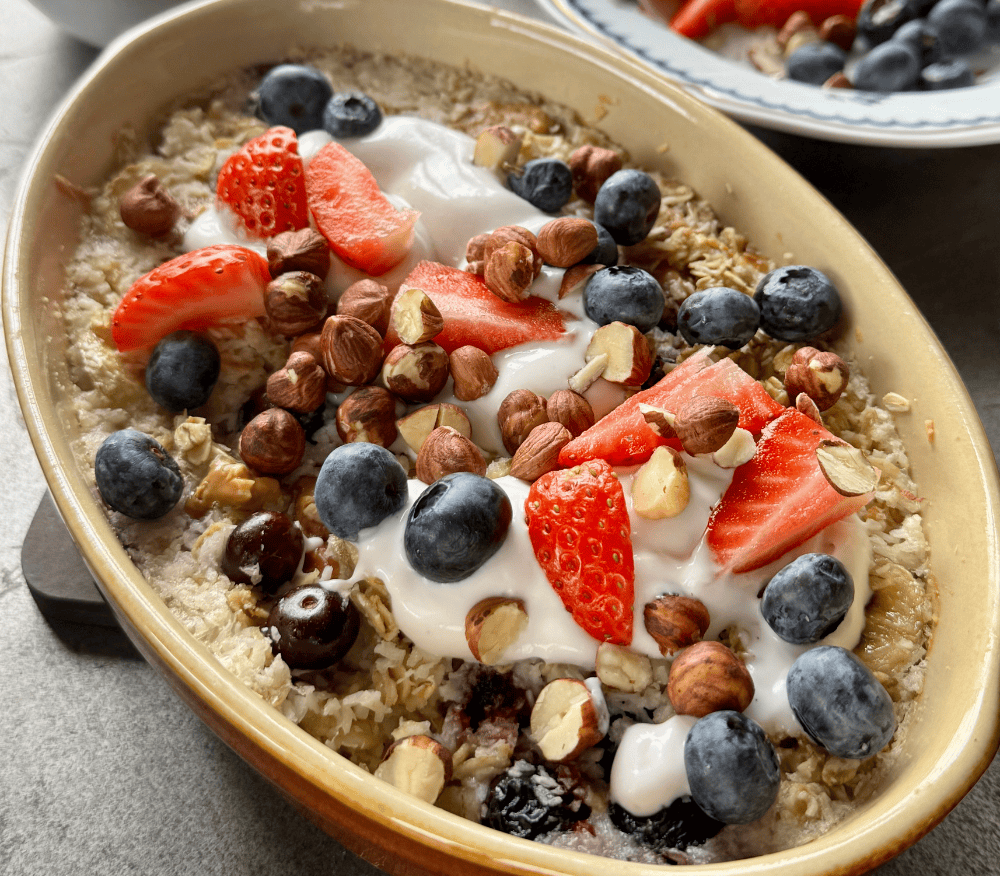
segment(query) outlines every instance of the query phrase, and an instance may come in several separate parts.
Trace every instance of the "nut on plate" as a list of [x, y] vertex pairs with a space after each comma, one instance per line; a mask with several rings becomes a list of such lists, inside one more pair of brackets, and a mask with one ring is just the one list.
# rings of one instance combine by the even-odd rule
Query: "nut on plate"
[[425, 735], [405, 736], [391, 744], [386, 751], [381, 762], [374, 772], [375, 776], [424, 801], [434, 804], [452, 774], [452, 754], [443, 744]]
[[325, 403], [327, 387], [327, 374], [310, 353], [300, 351], [291, 353], [284, 367], [269, 376], [266, 386], [267, 398], [276, 406], [303, 413], [317, 410]]
[[612, 174], [622, 169], [623, 163], [621, 157], [613, 150], [588, 144], [577, 148], [571, 155], [568, 162], [573, 177], [574, 187], [578, 196], [589, 203], [593, 203], [601, 186]]
[[695, 396], [681, 406], [676, 413], [672, 424], [676, 437], [680, 440], [685, 451], [693, 455], [713, 453], [725, 445], [732, 436], [739, 423], [739, 409], [730, 401], [716, 397], [704, 396]]
[[416, 458], [416, 477], [425, 483], [430, 484], [447, 475], [457, 472], [469, 472], [480, 475], [485, 475], [487, 466], [481, 451], [470, 439], [449, 426], [440, 426], [433, 429], [422, 443]]
[[471, 438], [471, 424], [466, 414], [458, 407], [449, 403], [441, 403], [423, 406], [401, 418], [396, 423], [399, 433], [414, 452], [419, 452], [428, 435], [436, 428], [446, 426], [453, 428], [460, 434], [467, 438]]
[[702, 640], [710, 625], [710, 615], [705, 605], [698, 599], [681, 595], [668, 594], [659, 596], [644, 606], [643, 614], [645, 628], [657, 644], [663, 656], [667, 657]]
[[381, 373], [382, 380], [386, 387], [402, 399], [413, 402], [429, 401], [443, 389], [449, 377], [449, 356], [445, 350], [433, 342], [425, 342], [416, 345], [400, 344], [393, 348], [385, 358]]
[[387, 390], [378, 386], [362, 386], [355, 390], [338, 405], [336, 413], [336, 426], [338, 434], [344, 443], [357, 442], [368, 442], [388, 448], [396, 439], [398, 433], [396, 422], [396, 398]]
[[680, 454], [670, 446], [656, 447], [649, 459], [636, 471], [632, 482], [631, 495], [636, 514], [645, 519], [666, 519], [675, 517], [685, 510], [690, 500], [690, 487], [686, 464]]
[[841, 495], [849, 497], [859, 496], [874, 490], [880, 480], [880, 472], [868, 461], [863, 452], [844, 441], [824, 439], [816, 450], [816, 456], [819, 466], [831, 487]]
[[301, 464], [305, 449], [305, 431], [291, 412], [276, 407], [265, 410], [257, 415], [243, 428], [239, 440], [239, 454], [244, 463], [256, 472], [267, 475], [282, 475], [290, 473]]
[[383, 338], [388, 330], [393, 294], [387, 287], [371, 279], [363, 279], [355, 282], [345, 289], [338, 300], [336, 311], [338, 315], [352, 316], [371, 326]]
[[753, 699], [755, 691], [754, 683], [747, 667], [732, 651], [720, 642], [702, 641], [687, 648], [676, 657], [670, 668], [667, 692], [669, 698], [677, 713], [701, 718], [712, 712], [725, 710], [744, 711]]
[[128, 190], [122, 198], [119, 207], [121, 219], [126, 226], [136, 232], [153, 237], [160, 237], [169, 233], [181, 215], [181, 208], [177, 202], [164, 187], [156, 175], [151, 174], [146, 176]]
[[273, 278], [290, 271], [305, 271], [325, 279], [330, 267], [331, 258], [329, 245], [323, 235], [311, 228], [278, 233], [268, 241], [266, 253], [270, 272]]
[[598, 235], [596, 226], [589, 220], [577, 217], [561, 217], [549, 221], [540, 230], [537, 236], [537, 249], [544, 262], [555, 267], [568, 268], [585, 259], [598, 245]]
[[347, 386], [359, 386], [370, 382], [378, 374], [382, 364], [383, 337], [369, 324], [353, 316], [339, 314], [326, 318], [321, 334], [322, 364], [330, 377]]
[[517, 242], [529, 250], [532, 255], [533, 276], [537, 277], [541, 270], [543, 262], [537, 248], [537, 236], [528, 229], [518, 225], [500, 226], [489, 234], [483, 242], [482, 259], [487, 263], [495, 251], [504, 247], [511, 242]]
[[546, 422], [535, 426], [514, 453], [510, 469], [510, 475], [530, 482], [557, 468], [559, 452], [573, 439], [567, 428], [558, 422]]
[[503, 445], [512, 456], [534, 428], [548, 421], [545, 399], [530, 390], [524, 389], [517, 389], [508, 394], [498, 407], [497, 418]]
[[499, 372], [488, 353], [477, 347], [470, 345], [465, 345], [454, 350], [449, 354], [449, 364], [455, 395], [460, 401], [472, 401], [485, 395], [491, 390], [499, 376]]
[[281, 274], [270, 281], [265, 290], [265, 310], [271, 327], [276, 333], [291, 337], [319, 328], [327, 313], [328, 304], [323, 280], [317, 275], [304, 271], [292, 271]]
[[813, 400], [820, 411], [827, 411], [840, 397], [847, 385], [850, 371], [846, 362], [833, 352], [824, 352], [811, 347], [804, 347], [796, 351], [785, 373], [784, 384], [791, 403], [795, 402], [799, 394], [803, 393]]
[[572, 678], [558, 678], [548, 683], [539, 693], [530, 716], [530, 734], [546, 759], [555, 763], [570, 761], [602, 739], [607, 731], [607, 710], [598, 687], [596, 692], [583, 681]]
[[500, 298], [515, 304], [525, 298], [534, 280], [534, 256], [527, 247], [516, 241], [509, 241], [503, 246], [492, 251], [484, 262], [484, 281], [488, 289]]
[[411, 287], [400, 291], [393, 302], [391, 308], [390, 322], [400, 340], [406, 344], [413, 345], [431, 340], [439, 334], [444, 326], [443, 316], [425, 291], [415, 287]]
[[623, 646], [608, 642], [603, 642], [598, 646], [595, 665], [597, 676], [601, 683], [607, 687], [626, 692], [639, 693], [646, 689], [652, 682], [652, 667], [650, 659], [645, 655]]
[[484, 665], [495, 665], [501, 662], [504, 654], [517, 641], [528, 625], [528, 616], [524, 602], [519, 599], [507, 597], [490, 597], [475, 604], [466, 616], [465, 627], [466, 639], [473, 657]]
[[554, 391], [548, 398], [546, 408], [549, 421], [561, 423], [569, 432], [572, 437], [576, 437], [595, 424], [596, 418], [590, 402], [583, 396], [569, 389]]
[[606, 380], [628, 387], [640, 387], [649, 376], [653, 362], [653, 354], [647, 339], [636, 327], [626, 323], [616, 321], [601, 326], [595, 331], [585, 353], [585, 360], [589, 362], [603, 354], [607, 354], [607, 360], [601, 376]]

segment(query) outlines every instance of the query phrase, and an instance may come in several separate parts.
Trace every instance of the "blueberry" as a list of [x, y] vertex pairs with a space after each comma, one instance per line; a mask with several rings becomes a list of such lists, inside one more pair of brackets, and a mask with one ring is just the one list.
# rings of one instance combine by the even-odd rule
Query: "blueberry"
[[962, 59], [950, 59], [929, 64], [922, 69], [920, 76], [920, 87], [925, 90], [943, 90], [967, 87], [973, 85], [975, 80], [973, 71], [967, 62]]
[[785, 641], [795, 644], [813, 644], [833, 632], [846, 615], [854, 599], [854, 586], [852, 577], [842, 563], [833, 556], [819, 553], [811, 553], [798, 557], [773, 576], [766, 586], [760, 607], [762, 615], [774, 632]]
[[838, 46], [825, 40], [819, 40], [802, 45], [787, 58], [786, 69], [788, 77], [793, 80], [816, 85], [822, 85], [833, 75], [843, 70], [847, 52]]
[[304, 537], [300, 528], [284, 513], [272, 511], [261, 511], [255, 513], [235, 526], [229, 535], [221, 561], [221, 569], [233, 582], [246, 584], [255, 583], [267, 593], [274, 593], [294, 576], [302, 559], [304, 547]]
[[988, 0], [985, 6], [986, 22], [987, 29], [986, 38], [988, 43], [992, 45], [1000, 45], [1000, 0]]
[[573, 186], [572, 172], [566, 163], [557, 159], [546, 158], [530, 160], [526, 163], [520, 175], [514, 173], [508, 174], [508, 185], [511, 190], [543, 212], [554, 213], [561, 209], [569, 200], [572, 194]]
[[279, 654], [289, 667], [299, 669], [320, 669], [329, 667], [340, 661], [352, 647], [360, 630], [360, 612], [345, 594], [328, 590], [318, 583], [297, 586], [277, 600], [268, 615], [267, 628], [274, 653]]
[[677, 316], [677, 327], [683, 338], [690, 344], [724, 345], [734, 350], [742, 347], [752, 339], [760, 325], [760, 310], [753, 298], [737, 290], [726, 287], [716, 287], [696, 292], [687, 298], [680, 306]]
[[795, 265], [774, 269], [761, 279], [755, 291], [754, 298], [760, 310], [762, 329], [774, 339], [790, 342], [810, 340], [830, 329], [839, 321], [842, 311], [841, 299], [836, 288], [825, 274], [809, 266]]
[[902, 25], [893, 37], [893, 40], [909, 44], [917, 53], [922, 67], [943, 59], [944, 54], [936, 31], [923, 19], [916, 19]]
[[492, 780], [484, 806], [483, 824], [520, 838], [533, 839], [581, 820], [589, 816], [589, 807], [574, 799], [571, 793], [545, 767], [520, 760]]
[[331, 84], [320, 71], [310, 66], [294, 64], [284, 64], [273, 68], [263, 78], [256, 91], [256, 98], [259, 115], [271, 126], [283, 125], [292, 128], [297, 134], [322, 128], [323, 111], [333, 92]]
[[581, 261], [586, 264], [601, 264], [608, 267], [616, 266], [619, 259], [619, 253], [617, 244], [606, 228], [594, 222], [598, 232], [598, 244], [590, 254]]
[[687, 795], [675, 800], [668, 806], [649, 816], [635, 816], [618, 804], [610, 803], [608, 811], [609, 817], [616, 827], [643, 845], [656, 851], [678, 850], [683, 851], [691, 846], [701, 845], [719, 833], [725, 825], [708, 815]]
[[876, 46], [858, 61], [852, 75], [852, 83], [856, 89], [867, 91], [886, 92], [897, 92], [912, 89], [918, 82], [921, 63], [917, 50], [907, 42], [891, 40]]
[[334, 534], [341, 538], [355, 540], [361, 529], [375, 526], [387, 517], [401, 510], [407, 498], [407, 475], [391, 452], [381, 446], [364, 442], [351, 442], [335, 448], [324, 461], [315, 485], [314, 498], [320, 521]]
[[619, 245], [628, 246], [636, 244], [645, 239], [654, 225], [660, 209], [661, 199], [659, 188], [651, 176], [639, 170], [626, 169], [615, 172], [607, 179], [597, 193], [594, 204], [594, 221], [605, 228]]
[[423, 576], [442, 583], [453, 583], [464, 579], [476, 571], [499, 550], [505, 540], [512, 517], [512, 506], [505, 492], [490, 479], [468, 472], [457, 472], [443, 477], [425, 489], [411, 507], [404, 528], [404, 549], [410, 565]]
[[663, 313], [665, 299], [659, 282], [649, 273], [637, 267], [625, 265], [605, 268], [593, 274], [585, 285], [583, 295], [585, 314], [600, 326], [613, 322], [623, 322], [634, 326], [644, 333], [649, 331], [657, 325]]
[[947, 56], [974, 53], [985, 45], [987, 33], [987, 16], [985, 6], [977, 0], [939, 0], [927, 15], [928, 22], [937, 32], [944, 52]]
[[178, 502], [183, 490], [183, 480], [176, 462], [159, 443], [149, 436], [134, 429], [123, 429], [113, 433], [105, 439], [95, 455], [95, 477], [98, 489], [105, 502], [114, 510], [134, 519], [145, 520], [157, 519], [168, 513]]
[[724, 710], [711, 713], [699, 719], [689, 731], [684, 748], [684, 761], [691, 794], [695, 802], [711, 817], [726, 824], [744, 824], [762, 817], [774, 802], [778, 792], [780, 777], [777, 755], [765, 732], [757, 723], [736, 711]]
[[360, 137], [373, 132], [382, 122], [382, 112], [376, 102], [368, 95], [358, 92], [334, 94], [327, 103], [322, 113], [322, 127], [332, 136], [336, 138]]
[[836, 646], [821, 646], [807, 651], [796, 660], [788, 673], [786, 687], [789, 703], [796, 718], [808, 736], [835, 757], [865, 759], [874, 755], [887, 745], [896, 729], [891, 698], [869, 668], [851, 652]]
[[206, 403], [220, 374], [221, 360], [217, 347], [207, 336], [186, 330], [178, 330], [164, 337], [155, 346], [146, 367], [145, 382], [148, 393], [156, 402], [168, 410], [175, 413], [197, 408]]
[[912, 0], [866, 0], [859, 11], [856, 22], [857, 35], [872, 47], [886, 41], [905, 23], [918, 17], [918, 7]]

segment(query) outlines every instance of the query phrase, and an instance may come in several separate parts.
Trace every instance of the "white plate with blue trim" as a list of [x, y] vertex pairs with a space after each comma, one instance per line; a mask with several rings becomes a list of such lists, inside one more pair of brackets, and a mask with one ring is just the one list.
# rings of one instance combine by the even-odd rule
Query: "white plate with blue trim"
[[993, 51], [976, 69], [980, 72], [975, 86], [938, 92], [905, 92], [888, 94], [818, 87], [785, 79], [774, 79], [741, 62], [730, 59], [672, 32], [667, 26], [651, 19], [631, 0], [537, 0], [558, 20], [606, 43], [655, 68], [699, 98], [744, 123], [826, 140], [881, 146], [926, 147], [952, 147], [1000, 143], [1000, 53]]

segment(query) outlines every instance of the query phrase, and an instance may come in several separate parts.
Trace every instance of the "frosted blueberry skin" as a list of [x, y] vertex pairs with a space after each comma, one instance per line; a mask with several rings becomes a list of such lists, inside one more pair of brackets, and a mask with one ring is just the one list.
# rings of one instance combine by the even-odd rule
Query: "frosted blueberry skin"
[[596, 272], [588, 280], [583, 290], [584, 309], [587, 316], [599, 325], [605, 325], [615, 321], [635, 326], [641, 333], [646, 333], [656, 326], [662, 317], [665, 299], [659, 282], [649, 273], [635, 266], [622, 265], [610, 267]]
[[738, 349], [750, 341], [756, 333], [760, 323], [760, 310], [753, 298], [737, 290], [726, 287], [717, 287], [696, 292], [682, 302], [677, 315], [677, 327], [683, 338], [690, 344], [723, 345], [731, 349]]
[[325, 459], [318, 475], [314, 490], [314, 501], [321, 521], [331, 533], [343, 539], [356, 540], [361, 529], [374, 526], [403, 508], [407, 495], [407, 475], [392, 453], [383, 447], [365, 442], [352, 442], [337, 447]]
[[928, 24], [935, 29], [943, 51], [947, 56], [975, 53], [987, 43], [987, 14], [984, 4], [976, 0], [939, 0], [930, 10], [927, 15]]
[[765, 275], [758, 284], [754, 296], [761, 313], [761, 328], [774, 339], [789, 342], [797, 342], [810, 340], [835, 326], [842, 315], [842, 304], [838, 291], [826, 275], [812, 267], [800, 265], [779, 267]]
[[919, 85], [924, 90], [945, 90], [972, 86], [974, 82], [974, 74], [968, 63], [961, 59], [950, 59], [928, 64], [921, 70]]
[[787, 676], [786, 686], [789, 703], [796, 718], [808, 736], [832, 755], [844, 758], [866, 759], [875, 755], [890, 742], [896, 725], [890, 696], [868, 667], [850, 651], [836, 646], [821, 646], [806, 651], [794, 663]]
[[183, 489], [183, 480], [176, 461], [156, 440], [138, 430], [124, 429], [113, 433], [106, 438], [95, 455], [95, 478], [98, 489], [105, 503], [114, 510], [136, 520], [155, 520], [170, 512], [180, 499]]
[[259, 511], [237, 524], [228, 537], [221, 563], [221, 570], [235, 583], [249, 584], [254, 583], [267, 593], [274, 593], [294, 576], [302, 559], [304, 547], [304, 538], [301, 530], [286, 514], [270, 511]]
[[624, 246], [634, 245], [646, 238], [654, 225], [660, 209], [661, 197], [658, 186], [651, 176], [639, 170], [623, 169], [614, 173], [603, 183], [596, 196], [594, 204], [594, 221], [606, 229], [617, 243]]
[[763, 728], [751, 719], [736, 711], [725, 710], [711, 713], [698, 720], [689, 731], [684, 748], [684, 761], [692, 798], [703, 811], [711, 817], [726, 824], [745, 824], [762, 817], [776, 800], [780, 782], [780, 773], [777, 755]]
[[352, 647], [360, 630], [360, 612], [345, 594], [327, 590], [317, 583], [298, 586], [281, 597], [273, 606], [268, 616], [267, 632], [272, 644], [272, 651], [281, 656], [286, 664], [295, 669], [323, 669], [338, 663]]
[[512, 518], [512, 506], [505, 492], [489, 478], [466, 472], [458, 472], [443, 477], [425, 489], [411, 507], [406, 520], [403, 537], [404, 549], [410, 565], [422, 576], [441, 583], [454, 583], [466, 578], [477, 570], [499, 550], [506, 538]]
[[569, 200], [572, 195], [573, 187], [572, 171], [565, 162], [551, 157], [527, 161], [520, 175], [513, 173], [508, 175], [508, 187], [516, 194], [543, 212], [552, 213], [558, 212]]
[[921, 11], [918, 5], [918, 0], [866, 0], [859, 11], [856, 21], [857, 34], [870, 46], [881, 44], [892, 37], [902, 25], [918, 17]]
[[360, 137], [373, 132], [381, 123], [383, 116], [380, 108], [370, 96], [359, 92], [333, 94], [323, 110], [322, 126], [330, 135], [336, 138]]
[[334, 91], [326, 77], [317, 69], [306, 65], [292, 64], [282, 64], [271, 69], [262, 79], [252, 98], [255, 102], [257, 114], [271, 126], [287, 126], [299, 134], [322, 127], [323, 112]]
[[894, 92], [910, 90], [918, 83], [921, 66], [920, 57], [915, 49], [910, 45], [901, 41], [891, 40], [875, 47], [858, 62], [854, 70], [852, 83], [856, 89], [877, 92]]
[[774, 632], [785, 641], [794, 644], [814, 644], [833, 632], [843, 620], [853, 602], [855, 590], [852, 577], [842, 563], [833, 556], [817, 553], [801, 555], [777, 572], [766, 585], [760, 606], [761, 614]]
[[207, 402], [218, 379], [221, 368], [221, 358], [217, 348], [210, 338], [192, 331], [180, 330], [167, 335], [156, 344], [145, 369], [145, 385], [152, 399], [168, 410], [175, 413], [198, 408]]
[[843, 69], [846, 59], [846, 52], [838, 46], [825, 40], [818, 40], [801, 46], [789, 56], [786, 63], [786, 71], [790, 79], [810, 84], [822, 86], [829, 78]]
[[618, 246], [614, 239], [604, 227], [594, 222], [598, 235], [598, 244], [590, 254], [581, 261], [585, 264], [599, 264], [609, 267], [617, 265], [619, 258]]

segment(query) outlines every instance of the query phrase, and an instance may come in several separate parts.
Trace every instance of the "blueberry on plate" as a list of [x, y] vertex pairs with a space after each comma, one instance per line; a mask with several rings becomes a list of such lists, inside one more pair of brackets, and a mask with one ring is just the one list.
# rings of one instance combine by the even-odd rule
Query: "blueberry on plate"
[[520, 759], [492, 781], [484, 805], [482, 822], [490, 827], [520, 838], [533, 839], [589, 817], [589, 808], [573, 797], [571, 790], [563, 786], [544, 766], [531, 764]]
[[644, 846], [659, 852], [671, 850], [683, 851], [692, 846], [702, 845], [721, 831], [725, 825], [708, 815], [687, 795], [675, 800], [667, 806], [650, 816], [635, 816], [617, 803], [610, 803], [608, 813], [611, 821], [620, 830]]
[[351, 442], [335, 448], [324, 461], [318, 476], [314, 491], [314, 499], [320, 520], [336, 536], [350, 540], [357, 539], [360, 529], [375, 526], [387, 517], [401, 510], [407, 498], [407, 474], [391, 452], [381, 446], [365, 442]]
[[271, 69], [259, 83], [255, 96], [259, 115], [270, 125], [291, 127], [297, 134], [322, 128], [323, 111], [333, 92], [332, 87], [326, 77], [314, 67], [296, 64], [282, 64]]
[[975, 53], [987, 43], [987, 14], [984, 4], [978, 0], [939, 0], [929, 12], [926, 20], [936, 31], [943, 50], [946, 56]]
[[987, 42], [993, 45], [1000, 45], [1000, 0], [987, 0], [985, 8], [987, 31]]
[[95, 455], [95, 478], [98, 489], [104, 501], [114, 510], [138, 520], [153, 520], [164, 516], [176, 505], [183, 491], [183, 479], [176, 461], [156, 440], [138, 430], [124, 429], [113, 433], [106, 438]]
[[963, 59], [955, 58], [928, 64], [922, 69], [920, 75], [920, 87], [925, 90], [945, 90], [972, 86], [975, 81], [974, 73], [968, 63]]
[[858, 36], [871, 47], [882, 43], [891, 38], [903, 24], [918, 17], [918, 10], [915, 0], [865, 0], [857, 15], [856, 26]]
[[741, 348], [752, 339], [760, 325], [760, 309], [753, 298], [737, 290], [726, 287], [716, 287], [692, 293], [680, 306], [677, 316], [677, 327], [684, 340], [691, 344], [723, 345], [733, 349]]
[[846, 51], [835, 44], [825, 40], [817, 40], [801, 46], [788, 57], [786, 63], [786, 71], [789, 78], [796, 81], [816, 85], [822, 85], [833, 75], [842, 71], [846, 60]]
[[908, 44], [916, 51], [922, 66], [937, 62], [943, 59], [944, 55], [936, 30], [927, 23], [926, 19], [920, 18], [907, 22], [895, 33], [892, 40]]
[[793, 644], [814, 644], [834, 631], [846, 615], [854, 599], [854, 583], [850, 574], [841, 562], [831, 555], [811, 553], [800, 556], [777, 572], [766, 585], [760, 607], [762, 615], [773, 631], [782, 639]]
[[326, 589], [318, 582], [295, 587], [276, 601], [268, 616], [267, 631], [274, 653], [279, 654], [289, 667], [297, 669], [322, 669], [334, 665], [344, 657], [353, 645], [360, 630], [360, 612], [345, 594]]
[[335, 93], [328, 101], [322, 113], [322, 127], [332, 136], [336, 138], [360, 137], [373, 132], [382, 122], [382, 112], [376, 102], [369, 96], [361, 92]]
[[836, 646], [821, 646], [807, 651], [798, 658], [789, 671], [786, 682], [788, 700], [794, 715], [808, 736], [832, 755], [844, 758], [865, 759], [875, 755], [888, 744], [896, 728], [891, 698], [869, 668], [852, 652]]
[[603, 183], [596, 196], [594, 204], [594, 219], [597, 224], [605, 227], [617, 243], [624, 246], [634, 245], [645, 239], [654, 225], [660, 209], [661, 197], [658, 185], [649, 174], [633, 169], [623, 169], [614, 173]]
[[410, 508], [404, 528], [404, 550], [411, 566], [424, 577], [443, 583], [453, 583], [464, 579], [475, 572], [499, 550], [506, 538], [512, 518], [512, 505], [506, 493], [489, 478], [468, 472], [456, 472], [439, 479], [425, 489]]
[[598, 243], [594, 250], [581, 261], [585, 264], [601, 264], [607, 267], [612, 267], [617, 265], [619, 258], [619, 253], [617, 244], [606, 228], [594, 222], [598, 232]]
[[165, 336], [155, 346], [146, 367], [144, 380], [148, 393], [158, 404], [175, 413], [197, 408], [206, 403], [217, 381], [221, 367], [221, 359], [217, 347], [207, 336], [189, 330], [179, 330]]
[[573, 189], [572, 172], [567, 164], [559, 159], [549, 158], [528, 160], [520, 174], [512, 173], [508, 175], [508, 186], [516, 194], [543, 212], [554, 213], [561, 209], [570, 199]]
[[235, 583], [256, 584], [267, 593], [274, 593], [294, 576], [302, 559], [304, 547], [304, 539], [301, 529], [285, 514], [273, 511], [261, 511], [255, 513], [235, 526], [228, 537], [221, 562], [221, 570]]
[[876, 46], [859, 60], [853, 71], [851, 84], [859, 90], [890, 93], [909, 90], [915, 87], [919, 79], [921, 61], [916, 49], [907, 42], [891, 40]]
[[583, 293], [584, 309], [587, 317], [602, 326], [614, 322], [622, 322], [636, 327], [644, 334], [657, 325], [663, 313], [665, 298], [659, 282], [649, 273], [635, 266], [624, 265], [605, 268], [594, 273], [585, 284]]
[[765, 275], [758, 284], [754, 296], [761, 313], [761, 328], [774, 339], [789, 342], [798, 342], [812, 339], [833, 327], [840, 320], [842, 305], [838, 291], [826, 275], [812, 267], [800, 265], [779, 267]]
[[779, 790], [780, 776], [777, 755], [764, 730], [753, 720], [736, 711], [724, 710], [711, 713], [699, 719], [689, 731], [684, 748], [684, 761], [692, 799], [711, 817], [726, 824], [745, 824], [762, 817], [775, 801]]

